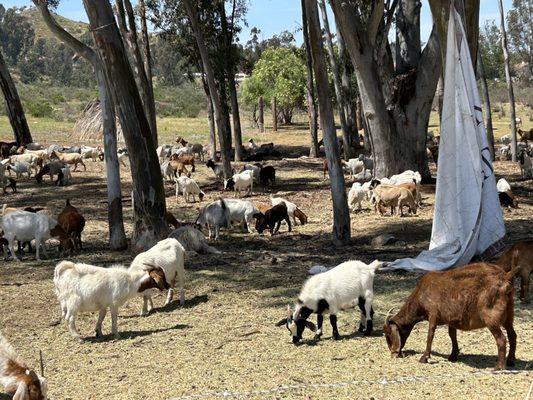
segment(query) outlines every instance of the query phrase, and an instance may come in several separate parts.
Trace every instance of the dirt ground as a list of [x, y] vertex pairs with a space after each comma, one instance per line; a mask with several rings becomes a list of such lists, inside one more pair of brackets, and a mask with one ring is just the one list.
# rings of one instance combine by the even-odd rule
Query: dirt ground
[[[456, 399], [525, 399], [532, 383], [533, 341], [532, 306], [516, 302], [515, 325], [518, 337], [516, 373], [494, 375], [491, 371], [496, 362], [496, 344], [488, 330], [458, 333], [461, 355], [457, 364], [446, 361], [451, 345], [445, 328], [438, 328], [429, 365], [417, 361], [425, 346], [427, 323], [417, 325], [407, 343], [405, 358], [391, 359], [381, 330], [387, 310], [402, 304], [420, 277], [416, 274], [398, 273], [378, 273], [375, 282], [375, 333], [369, 338], [355, 332], [359, 314], [353, 311], [339, 314], [340, 341], [332, 341], [330, 325], [325, 323], [325, 336], [316, 344], [307, 330], [302, 346], [292, 346], [287, 329], [274, 326], [284, 316], [286, 306], [294, 301], [310, 267], [318, 264], [330, 267], [349, 259], [359, 259], [366, 262], [415, 256], [429, 245], [435, 187], [430, 185], [423, 186], [424, 207], [416, 217], [376, 216], [366, 202], [362, 212], [352, 214], [352, 244], [340, 249], [331, 246], [332, 209], [328, 181], [322, 180], [321, 160], [291, 158], [267, 163], [277, 168], [276, 186], [268, 189], [258, 188], [251, 200], [268, 202], [270, 194], [278, 192], [301, 207], [309, 217], [309, 225], [296, 226], [290, 235], [283, 226], [280, 235], [273, 236], [224, 231], [220, 241], [213, 244], [223, 255], [198, 255], [186, 261], [186, 303], [183, 308], [174, 303], [144, 318], [139, 317], [141, 301], [135, 298], [120, 310], [119, 327], [123, 339], [116, 341], [109, 336], [100, 341], [94, 338], [95, 314], [80, 315], [77, 325], [85, 341], [82, 345], [71, 338], [64, 323], [59, 323], [59, 309], [52, 284], [53, 268], [60, 261], [54, 249], [46, 261], [35, 262], [32, 255], [26, 255], [21, 263], [0, 261], [0, 328], [31, 366], [38, 366], [38, 350], [44, 352], [50, 399], [158, 399], [242, 397], [257, 399]], [[88, 172], [75, 172], [71, 185], [58, 188], [47, 183], [40, 189], [33, 181], [21, 181], [18, 194], [3, 195], [2, 201], [12, 206], [46, 206], [52, 215], [57, 215], [67, 198], [82, 211], [88, 222], [83, 235], [86, 250], [72, 259], [102, 266], [131, 262], [133, 255], [128, 252], [109, 252], [106, 247], [105, 181], [103, 163], [88, 161]], [[508, 242], [533, 237], [533, 182], [520, 180], [518, 167], [508, 162], [495, 162], [496, 173], [509, 180], [522, 205], [518, 210], [504, 211]], [[167, 182], [167, 206], [180, 221], [195, 221], [199, 204], [186, 204], [182, 197], [176, 200], [173, 185]], [[206, 204], [222, 195], [210, 171], [202, 164], [194, 176], [202, 187], [208, 187]], [[380, 248], [370, 246], [371, 238], [383, 233], [391, 233], [404, 243]], [[130, 192], [131, 180], [127, 168], [122, 168], [125, 194]], [[131, 228], [131, 209], [127, 203], [124, 208], [128, 232]], [[110, 321], [106, 319], [103, 332], [110, 332]], [[303, 149], [294, 147], [289, 150], [296, 156]], [[164, 296], [158, 296], [156, 306], [162, 307]]]

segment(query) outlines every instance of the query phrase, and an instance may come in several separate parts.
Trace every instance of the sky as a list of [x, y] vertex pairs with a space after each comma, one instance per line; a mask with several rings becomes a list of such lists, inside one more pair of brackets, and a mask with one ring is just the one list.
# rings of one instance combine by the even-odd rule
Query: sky
[[[265, 39], [284, 30], [297, 31], [301, 25], [301, 19], [300, 0], [250, 0], [250, 5], [247, 17], [248, 28], [244, 28], [240, 36], [240, 41], [245, 44], [248, 39], [251, 27], [258, 27], [261, 31], [262, 38]], [[82, 21], [87, 22], [87, 18], [82, 4], [82, 0], [62, 0], [57, 12], [63, 16], [78, 21]], [[498, 8], [496, 0], [481, 0], [480, 13], [480, 26], [484, 25], [485, 21], [490, 20], [494, 20], [498, 21]], [[422, 41], [426, 41], [430, 33], [432, 25], [432, 21], [428, 1], [422, 0], [421, 31]], [[0, 0], [0, 1], [6, 8], [14, 6], [31, 6], [33, 2], [26, 0]], [[506, 12], [512, 7], [512, 0], [503, 0], [504, 8]], [[297, 42], [302, 43], [301, 34], [297, 34]], [[333, 31], [334, 22], [331, 16], [330, 23]]]

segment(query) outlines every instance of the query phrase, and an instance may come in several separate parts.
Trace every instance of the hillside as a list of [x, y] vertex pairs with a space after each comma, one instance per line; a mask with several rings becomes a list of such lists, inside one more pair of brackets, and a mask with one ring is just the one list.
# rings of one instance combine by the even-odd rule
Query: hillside
[[[36, 39], [42, 38], [47, 39], [55, 38], [54, 37], [43, 21], [39, 11], [36, 8], [32, 7], [24, 10], [23, 15], [28, 18], [34, 29]], [[69, 19], [59, 15], [55, 14], [54, 15], [59, 24], [75, 37], [79, 38], [88, 31], [88, 24], [83, 22], [75, 21]]]

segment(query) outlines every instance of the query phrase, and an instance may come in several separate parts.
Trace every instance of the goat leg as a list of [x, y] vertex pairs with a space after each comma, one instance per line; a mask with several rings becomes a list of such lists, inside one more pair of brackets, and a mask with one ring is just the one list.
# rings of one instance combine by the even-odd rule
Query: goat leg
[[509, 351], [506, 363], [507, 367], [511, 367], [515, 365], [515, 361], [516, 355], [515, 357], [516, 347], [516, 340], [517, 336], [515, 331], [513, 327], [512, 317], [507, 320], [504, 326], [505, 330], [506, 330], [509, 343]]
[[430, 356], [432, 343], [434, 336], [434, 335], [436, 328], [436, 319], [432, 317], [429, 321], [429, 324], [427, 342], [426, 349], [424, 353], [421, 357], [419, 361], [422, 363], [427, 363]]
[[98, 338], [103, 336], [102, 331], [102, 324], [106, 315], [107, 311], [107, 309], [106, 308], [99, 310], [99, 314], [98, 319], [96, 324], [95, 333], [96, 337]]
[[112, 332], [114, 336], [115, 339], [118, 340], [120, 339], [120, 335], [118, 332], [118, 326], [117, 322], [118, 314], [118, 307], [113, 306], [111, 307], [110, 307], [112, 323]]
[[492, 333], [496, 341], [498, 349], [498, 361], [495, 367], [495, 370], [501, 370], [505, 368], [506, 350], [506, 339], [502, 331], [499, 326], [488, 327], [491, 333]]
[[337, 324], [337, 316], [334, 314], [330, 314], [330, 323], [332, 327], [333, 331], [333, 333], [332, 338], [335, 340], [340, 340], [341, 338], [338, 331]]
[[448, 332], [452, 343], [452, 350], [450, 355], [447, 359], [452, 362], [456, 362], [458, 359], [459, 352], [459, 348], [457, 340], [457, 329], [453, 327], [449, 326], [448, 328]]
[[317, 330], [315, 335], [314, 340], [320, 340], [323, 333], [322, 329], [323, 325], [323, 320], [324, 318], [322, 314], [317, 314]]

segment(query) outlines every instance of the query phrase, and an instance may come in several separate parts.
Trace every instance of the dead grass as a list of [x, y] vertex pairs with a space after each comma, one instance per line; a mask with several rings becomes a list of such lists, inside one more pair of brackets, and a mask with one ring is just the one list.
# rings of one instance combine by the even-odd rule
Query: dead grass
[[[51, 399], [165, 399], [191, 395], [215, 393], [274, 389], [282, 385], [295, 385], [299, 387], [277, 393], [259, 394], [249, 398], [318, 399], [434, 399], [480, 399], [491, 398], [524, 399], [530, 386], [531, 375], [472, 375], [475, 370], [489, 371], [497, 361], [495, 341], [487, 330], [458, 334], [462, 355], [458, 363], [447, 362], [450, 344], [445, 328], [438, 328], [430, 364], [420, 364], [417, 359], [424, 350], [427, 324], [418, 324], [406, 345], [407, 357], [391, 361], [381, 329], [386, 310], [403, 302], [420, 277], [414, 274], [379, 273], [375, 283], [375, 334], [367, 339], [354, 332], [358, 317], [354, 311], [339, 315], [339, 329], [344, 338], [338, 342], [330, 339], [330, 327], [326, 323], [324, 339], [315, 344], [307, 332], [304, 345], [296, 347], [289, 343], [288, 331], [273, 326], [285, 313], [285, 305], [293, 302], [309, 268], [317, 264], [332, 266], [351, 258], [371, 261], [376, 258], [387, 260], [416, 255], [427, 247], [430, 236], [434, 187], [425, 185], [422, 192], [426, 205], [416, 217], [379, 217], [367, 208], [352, 216], [352, 244], [338, 250], [330, 245], [332, 213], [328, 181], [323, 181], [320, 160], [287, 159], [274, 162], [279, 177], [275, 188], [256, 193], [252, 200], [267, 201], [272, 192], [279, 191], [309, 214], [310, 223], [287, 234], [283, 226], [281, 235], [273, 237], [225, 232], [216, 247], [223, 251], [222, 255], [200, 255], [186, 262], [186, 306], [180, 308], [176, 303], [145, 318], [137, 317], [142, 303], [135, 299], [120, 310], [119, 324], [122, 340], [94, 340], [95, 315], [80, 315], [77, 326], [86, 340], [82, 345], [73, 341], [63, 323], [58, 324], [59, 311], [52, 284], [53, 268], [59, 260], [54, 252], [51, 259], [37, 263], [28, 255], [22, 263], [0, 263], [0, 329], [16, 346], [31, 365], [38, 366], [38, 349], [44, 352]], [[87, 249], [74, 260], [100, 265], [130, 262], [134, 256], [126, 252], [111, 252], [106, 249], [106, 234], [105, 183], [102, 164], [89, 161], [87, 173], [76, 172], [71, 186], [59, 188], [46, 184], [40, 189], [33, 182], [21, 182], [19, 194], [5, 196], [3, 201], [15, 206], [46, 206], [54, 216], [60, 211], [67, 197], [82, 210], [88, 222], [83, 238]], [[510, 181], [522, 204], [520, 209], [505, 213], [509, 241], [532, 237], [533, 182], [519, 180], [517, 167], [508, 162], [496, 162], [496, 172]], [[517, 303], [515, 324], [518, 335], [517, 370], [531, 371], [533, 356], [532, 307]], [[245, 137], [254, 136], [260, 141], [273, 141], [294, 154], [300, 154], [307, 137], [303, 125], [263, 135], [248, 131]], [[185, 204], [181, 196], [176, 203], [173, 185], [166, 184], [168, 206], [178, 219], [192, 221], [200, 204]], [[369, 241], [380, 233], [392, 233], [406, 245], [374, 249]], [[194, 177], [203, 186], [214, 183], [211, 172], [201, 165]], [[374, 382], [406, 376], [422, 376], [425, 380], [385, 385]], [[312, 388], [306, 385], [349, 382], [368, 379], [371, 383]], [[129, 172], [123, 168], [125, 194], [132, 188]], [[203, 122], [190, 121], [191, 132], [200, 135]], [[131, 208], [125, 207], [126, 229], [131, 230]], [[208, 193], [207, 201], [214, 200], [223, 193], [215, 189]], [[168, 143], [175, 133], [161, 129], [161, 134]], [[37, 140], [47, 142], [61, 138], [38, 135]], [[103, 332], [110, 332], [110, 322], [106, 319]], [[160, 307], [165, 299], [158, 297], [155, 304]]]

